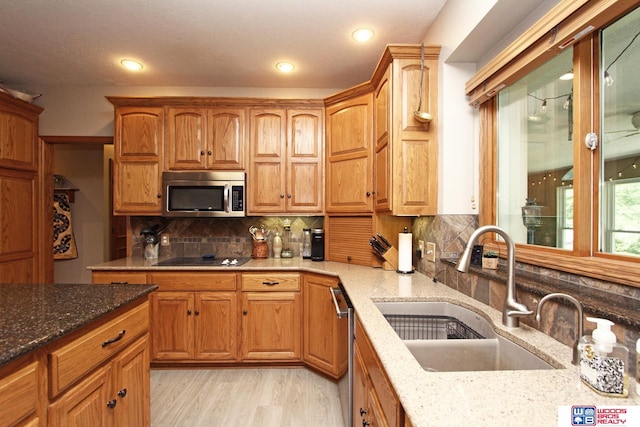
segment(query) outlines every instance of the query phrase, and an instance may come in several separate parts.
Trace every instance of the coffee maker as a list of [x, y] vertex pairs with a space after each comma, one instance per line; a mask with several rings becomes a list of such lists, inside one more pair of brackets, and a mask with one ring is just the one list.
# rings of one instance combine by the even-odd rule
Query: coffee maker
[[319, 228], [315, 228], [317, 229], [313, 229], [311, 236], [311, 261], [324, 261], [324, 230]]
[[143, 255], [145, 259], [153, 259], [158, 258], [159, 248], [159, 240], [158, 235], [157, 226], [148, 226], [141, 229], [140, 235], [143, 236]]

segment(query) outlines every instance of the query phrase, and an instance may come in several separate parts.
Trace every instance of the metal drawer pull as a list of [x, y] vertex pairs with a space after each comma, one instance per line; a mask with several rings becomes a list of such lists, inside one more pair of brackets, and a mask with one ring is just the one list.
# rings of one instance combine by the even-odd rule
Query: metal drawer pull
[[122, 339], [124, 336], [126, 332], [126, 330], [122, 330], [115, 338], [110, 339], [103, 342], [102, 345], [103, 348]]
[[117, 401], [114, 399], [107, 402], [107, 407], [111, 409], [115, 408]]
[[265, 285], [269, 286], [273, 286], [279, 284], [279, 282], [277, 281], [263, 281], [262, 283]]
[[339, 306], [338, 297], [343, 294], [340, 288], [329, 288], [334, 305], [336, 310], [336, 314], [339, 319], [340, 319], [344, 318], [348, 316], [348, 310], [346, 311], [341, 310]]
[[109, 283], [113, 285], [125, 284], [129, 284], [129, 282], [127, 281], [113, 281]]
[[120, 398], [124, 398], [125, 397], [127, 393], [127, 389], [125, 388], [117, 392], [117, 394]]

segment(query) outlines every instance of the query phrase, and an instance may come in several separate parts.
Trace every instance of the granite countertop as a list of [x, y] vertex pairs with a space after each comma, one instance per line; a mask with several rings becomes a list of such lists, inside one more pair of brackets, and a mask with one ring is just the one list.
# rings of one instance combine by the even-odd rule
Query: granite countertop
[[[500, 312], [420, 273], [406, 275], [384, 270], [333, 262], [315, 262], [299, 259], [255, 259], [240, 267], [154, 267], [152, 262], [137, 258], [128, 258], [89, 267], [93, 270], [203, 270], [212, 271], [233, 269], [238, 271], [265, 270], [294, 270], [330, 274], [340, 278], [406, 412], [415, 427], [479, 425], [488, 426], [516, 425], [522, 420], [526, 425], [545, 426], [558, 425], [558, 411], [560, 406], [584, 405], [609, 406], [640, 406], [640, 397], [635, 392], [635, 381], [630, 378], [628, 398], [601, 397], [580, 382], [578, 367], [571, 365], [571, 348], [522, 323], [520, 328], [507, 328], [502, 325]], [[464, 372], [428, 372], [421, 367], [376, 307], [375, 301], [446, 301], [461, 305], [482, 314], [491, 321], [497, 333], [528, 349], [557, 368], [548, 370]], [[568, 417], [565, 425], [571, 425]]]
[[41, 347], [101, 317], [154, 290], [157, 286], [143, 285], [126, 285], [122, 284], [106, 285], [74, 284], [1, 284], [0, 289], [0, 360], [0, 366], [4, 365], [24, 354]]

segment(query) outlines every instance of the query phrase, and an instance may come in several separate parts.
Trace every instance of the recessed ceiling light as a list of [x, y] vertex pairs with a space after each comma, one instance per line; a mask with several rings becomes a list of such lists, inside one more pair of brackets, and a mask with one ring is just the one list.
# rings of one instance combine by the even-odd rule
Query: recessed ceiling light
[[143, 67], [144, 66], [140, 63], [136, 61], [128, 59], [123, 59], [122, 61], [121, 59], [121, 64], [126, 68], [132, 71], [138, 71], [142, 69]]
[[370, 29], [366, 28], [362, 28], [355, 30], [352, 34], [353, 39], [359, 42], [364, 42], [368, 41], [373, 38], [374, 34], [374, 31]]
[[572, 71], [570, 71], [564, 74], [559, 77], [560, 80], [572, 80], [574, 77], [574, 75]]
[[283, 62], [279, 62], [276, 64], [276, 68], [280, 71], [284, 73], [288, 73], [292, 71], [295, 67], [294, 64], [284, 61]]

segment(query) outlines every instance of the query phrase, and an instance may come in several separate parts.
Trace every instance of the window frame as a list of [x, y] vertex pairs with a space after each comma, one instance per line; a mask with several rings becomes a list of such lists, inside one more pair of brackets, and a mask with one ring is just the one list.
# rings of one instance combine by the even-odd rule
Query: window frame
[[[639, 261], [632, 257], [598, 252], [599, 196], [599, 150], [592, 152], [581, 143], [588, 132], [600, 133], [599, 76], [599, 30], [640, 5], [640, 0], [576, 0], [561, 2], [482, 69], [466, 83], [466, 91], [472, 106], [479, 108], [480, 132], [480, 188], [479, 225], [496, 224], [497, 164], [497, 92], [518, 80], [554, 56], [562, 49], [573, 48], [574, 76], [574, 106], [583, 106], [574, 110], [574, 233], [574, 245], [572, 250], [522, 244], [517, 244], [516, 256], [518, 261], [575, 274], [633, 286], [640, 287]], [[581, 37], [574, 37], [584, 31]]]

